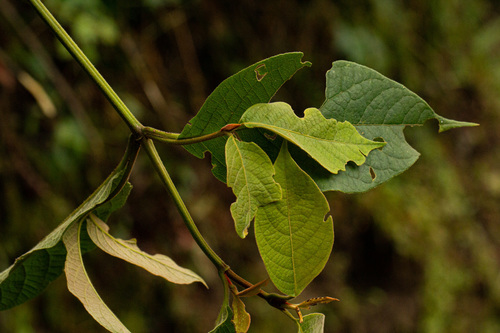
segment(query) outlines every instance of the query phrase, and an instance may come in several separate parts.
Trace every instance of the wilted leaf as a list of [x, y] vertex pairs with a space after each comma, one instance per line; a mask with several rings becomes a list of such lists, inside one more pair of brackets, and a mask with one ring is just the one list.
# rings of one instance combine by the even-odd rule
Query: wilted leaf
[[311, 177], [301, 170], [291, 157], [285, 142], [274, 165], [276, 173], [275, 178], [282, 188], [282, 199], [259, 208], [255, 220], [255, 234], [258, 247], [270, 277], [277, 288], [282, 292], [295, 297], [321, 272], [329, 257], [333, 244], [334, 237], [333, 230], [333, 224], [331, 216], [324, 222], [325, 215], [329, 212], [329, 204]]
[[[228, 124], [237, 123], [246, 109], [257, 103], [267, 103], [285, 82], [291, 78], [298, 70], [305, 66], [311, 66], [306, 62], [300, 62], [303, 54], [298, 52], [277, 55], [259, 62], [239, 72], [225, 80], [213, 91], [197, 114], [185, 127], [180, 135], [179, 139], [195, 137], [216, 132]], [[203, 157], [207, 150], [212, 154], [213, 173], [218, 179], [224, 182], [226, 181], [226, 170], [224, 152], [224, 148], [227, 137], [220, 138], [185, 146], [188, 151], [199, 158]], [[260, 145], [266, 145], [270, 142], [257, 130], [243, 130], [238, 133], [244, 141], [253, 141]]]
[[258, 104], [251, 107], [244, 113], [240, 121], [246, 128], [263, 128], [281, 136], [303, 150], [331, 173], [336, 173], [340, 170], [345, 170], [345, 166], [350, 160], [359, 165], [364, 163], [366, 155], [373, 149], [383, 147], [385, 143], [368, 140], [359, 134], [353, 126], [347, 122], [338, 122], [333, 119], [326, 119], [318, 109], [312, 108], [305, 110], [303, 118], [297, 117], [292, 109], [288, 104], [281, 102], [266, 104]]
[[427, 120], [434, 118], [438, 120], [440, 132], [453, 128], [467, 126], [474, 126], [478, 124], [450, 120], [437, 115], [425, 101], [404, 86], [367, 67], [358, 64], [345, 61], [336, 61], [327, 73], [326, 99], [320, 110], [325, 117], [352, 123], [361, 134], [368, 139], [382, 138], [387, 144], [384, 149], [374, 151], [368, 155], [366, 162], [362, 166], [349, 165], [346, 171], [333, 175], [321, 171], [313, 163], [299, 163], [315, 180], [323, 191], [336, 190], [347, 192], [359, 192], [366, 191], [384, 182], [408, 169], [418, 159], [419, 155], [406, 141], [402, 130], [407, 126], [423, 125]]
[[227, 185], [232, 188], [237, 200], [231, 206], [231, 213], [235, 222], [235, 227], [239, 237], [244, 238], [248, 232], [247, 228], [254, 218], [258, 208], [271, 202], [281, 199], [281, 187], [273, 180], [274, 168], [271, 161], [267, 155], [259, 146], [254, 143], [240, 142], [232, 135], [228, 140], [226, 144]]
[[179, 266], [170, 258], [164, 255], [160, 254], [151, 255], [139, 249], [135, 239], [127, 240], [116, 239], [108, 233], [110, 227], [92, 213], [87, 221], [87, 232], [94, 243], [102, 250], [111, 255], [143, 268], [152, 274], [163, 278], [173, 283], [180, 284], [187, 284], [195, 282], [200, 282], [206, 285], [203, 279], [190, 270]]
[[94, 288], [86, 272], [83, 262], [80, 244], [80, 233], [82, 222], [71, 224], [64, 234], [63, 241], [67, 251], [65, 270], [68, 288], [71, 293], [80, 300], [89, 314], [106, 329], [112, 332], [130, 332], [121, 322], [107, 306]]

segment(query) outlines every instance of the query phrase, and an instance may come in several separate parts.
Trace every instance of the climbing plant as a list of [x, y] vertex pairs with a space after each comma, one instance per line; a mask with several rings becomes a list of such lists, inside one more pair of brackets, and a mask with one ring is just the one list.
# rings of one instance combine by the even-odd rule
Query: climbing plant
[[[427, 120], [436, 119], [441, 131], [477, 124], [447, 119], [435, 113], [425, 101], [402, 85], [365, 66], [345, 61], [335, 61], [326, 75], [326, 97], [320, 108], [307, 108], [301, 118], [286, 102], [270, 102], [280, 87], [298, 71], [310, 65], [300, 52], [280, 54], [251, 65], [223, 81], [209, 96], [195, 117], [186, 125], [181, 133], [172, 133], [141, 124], [43, 4], [38, 0], [30, 0], [33, 6], [71, 54], [96, 83], [131, 131], [122, 161], [95, 191], [54, 230], [0, 274], [0, 310], [6, 310], [35, 297], [64, 271], [69, 291], [80, 300], [89, 314], [110, 332], [130, 332], [103, 301], [92, 284], [82, 260], [83, 254], [96, 248], [131, 263], [174, 284], [206, 283], [200, 275], [178, 265], [170, 258], [162, 254], [151, 255], [141, 250], [134, 241], [115, 238], [106, 222], [110, 215], [124, 205], [132, 188], [129, 177], [140, 149], [145, 151], [165, 188], [171, 196], [192, 237], [217, 269], [224, 288], [224, 300], [212, 332], [247, 332], [250, 325], [250, 315], [245, 308], [244, 297], [259, 297], [295, 321], [299, 332], [322, 332], [325, 318], [321, 313], [302, 314], [302, 310], [338, 299], [323, 295], [298, 303], [292, 302], [323, 270], [333, 248], [334, 230], [329, 204], [324, 195], [325, 191], [362, 192], [372, 189], [408, 169], [420, 156], [406, 141], [403, 130], [408, 126], [422, 126]], [[236, 272], [209, 245], [198, 229], [176, 188], [156, 149], [156, 143], [184, 146], [188, 152], [200, 158], [210, 153], [214, 176], [231, 188], [236, 200], [229, 208], [238, 237], [245, 238], [253, 226], [259, 252], [268, 273], [260, 282], [250, 282]], [[271, 293], [265, 290], [267, 283], [272, 283], [280, 293]]]

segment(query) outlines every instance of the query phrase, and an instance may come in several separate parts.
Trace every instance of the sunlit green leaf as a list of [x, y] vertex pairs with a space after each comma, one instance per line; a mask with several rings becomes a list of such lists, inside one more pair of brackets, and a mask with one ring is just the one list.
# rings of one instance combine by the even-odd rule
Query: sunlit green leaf
[[383, 147], [385, 143], [368, 140], [359, 134], [353, 126], [347, 122], [338, 122], [333, 119], [325, 119], [318, 109], [312, 108], [305, 110], [303, 118], [297, 117], [292, 109], [288, 104], [281, 102], [266, 104], [258, 104], [251, 107], [244, 113], [240, 121], [246, 128], [263, 128], [279, 135], [302, 149], [331, 173], [336, 173], [340, 170], [345, 170], [345, 166], [350, 160], [359, 165], [364, 163], [366, 156], [371, 150]]
[[321, 272], [327, 261], [331, 252], [334, 238], [333, 229], [333, 224], [331, 216], [325, 221], [325, 216], [329, 211], [329, 205], [321, 191], [309, 175], [302, 171], [291, 157], [285, 142], [274, 165], [276, 173], [275, 178], [282, 188], [282, 200], [271, 203], [258, 209], [255, 221], [255, 236], [259, 250], [271, 280], [280, 291], [291, 296], [296, 296]]
[[380, 138], [388, 144], [383, 149], [374, 151], [368, 155], [366, 162], [362, 166], [349, 165], [346, 171], [335, 175], [322, 172], [312, 163], [308, 164], [301, 164], [313, 177], [323, 191], [338, 190], [345, 192], [360, 192], [368, 190], [407, 170], [418, 158], [419, 154], [406, 142], [403, 131], [406, 126], [420, 126], [430, 119], [437, 119], [440, 132], [456, 127], [473, 126], [478, 124], [450, 120], [437, 115], [425, 101], [402, 85], [365, 66], [345, 61], [336, 61], [327, 73], [326, 99], [320, 110], [325, 117], [352, 123], [362, 135], [368, 139]]
[[[292, 77], [297, 71], [305, 66], [310, 66], [310, 63], [300, 61], [303, 55], [300, 51], [277, 55], [259, 62], [246, 68], [225, 80], [213, 91], [197, 114], [185, 127], [180, 135], [179, 139], [199, 136], [216, 132], [226, 125], [232, 123], [237, 123], [246, 109], [257, 103], [267, 103], [284, 83]], [[216, 139], [185, 146], [187, 150], [197, 157], [202, 158], [207, 150], [212, 154], [213, 174], [224, 183], [226, 179], [226, 169], [225, 165], [224, 148], [227, 137], [221, 137]], [[240, 136], [244, 141], [253, 141], [260, 145], [269, 145], [269, 141], [257, 130], [238, 131]]]
[[240, 237], [244, 238], [248, 233], [247, 229], [251, 222], [254, 218], [258, 208], [271, 202], [281, 199], [281, 189], [278, 183], [272, 178], [274, 174], [274, 168], [271, 161], [265, 152], [257, 145], [254, 143], [241, 142], [231, 135], [226, 144], [227, 185], [232, 188], [237, 200], [231, 206], [231, 213], [235, 222], [236, 231]]
[[66, 261], [64, 269], [67, 281], [68, 288], [71, 293], [80, 300], [89, 314], [100, 324], [109, 331], [118, 333], [123, 332], [130, 332], [121, 322], [107, 306], [94, 288], [86, 272], [83, 262], [80, 244], [80, 231], [82, 226], [82, 222], [77, 223], [73, 223], [66, 231], [63, 236], [63, 242], [67, 251]]
[[297, 321], [298, 329], [298, 333], [323, 333], [324, 331], [324, 325], [325, 317], [323, 314], [319, 313], [313, 313], [307, 315], [303, 317], [303, 322], [301, 323]]
[[136, 239], [128, 240], [123, 240], [115, 238], [109, 234], [109, 226], [92, 213], [87, 221], [87, 232], [94, 243], [102, 250], [111, 255], [143, 268], [152, 274], [163, 278], [173, 283], [180, 284], [187, 284], [195, 282], [200, 282], [206, 285], [202, 278], [190, 270], [179, 266], [171, 259], [165, 255], [159, 254], [151, 255], [140, 250], [136, 243]]

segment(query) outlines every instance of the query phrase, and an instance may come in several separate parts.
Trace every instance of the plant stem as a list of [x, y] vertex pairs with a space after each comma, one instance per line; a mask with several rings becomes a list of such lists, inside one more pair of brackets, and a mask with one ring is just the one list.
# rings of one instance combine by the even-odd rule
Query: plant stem
[[42, 18], [50, 27], [64, 46], [98, 86], [119, 114], [130, 128], [132, 132], [137, 135], [141, 135], [143, 126], [132, 113], [118, 96], [115, 92], [85, 55], [74, 41], [54, 17], [51, 13], [43, 4], [40, 0], [30, 0], [31, 4]]
[[244, 126], [240, 124], [228, 124], [219, 130], [215, 132], [200, 136], [190, 138], [186, 138], [178, 139], [179, 135], [176, 133], [166, 132], [150, 127], [144, 127], [142, 131], [143, 135], [154, 140], [170, 144], [185, 145], [197, 143], [209, 140], [228, 135], [234, 131], [239, 128], [244, 128]]
[[210, 247], [198, 229], [193, 220], [165, 167], [151, 139], [143, 138], [142, 141], [142, 145], [147, 153], [155, 169], [173, 200], [186, 225], [192, 236], [198, 245], [205, 254], [212, 262], [216, 266], [219, 271], [226, 271], [229, 267]]

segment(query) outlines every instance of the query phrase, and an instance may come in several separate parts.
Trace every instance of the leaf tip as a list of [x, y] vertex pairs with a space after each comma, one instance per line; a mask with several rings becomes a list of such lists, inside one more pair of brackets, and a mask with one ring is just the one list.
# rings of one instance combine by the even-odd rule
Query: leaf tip
[[445, 118], [441, 116], [439, 116], [435, 118], [438, 120], [439, 128], [439, 133], [444, 132], [451, 129], [465, 127], [475, 127], [480, 125], [477, 123], [458, 121], [454, 120]]

